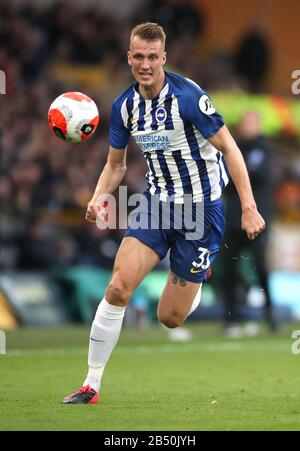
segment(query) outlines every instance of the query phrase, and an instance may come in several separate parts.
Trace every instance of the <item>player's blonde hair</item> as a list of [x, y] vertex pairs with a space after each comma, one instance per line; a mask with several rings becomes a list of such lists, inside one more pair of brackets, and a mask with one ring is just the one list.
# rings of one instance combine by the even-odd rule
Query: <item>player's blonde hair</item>
[[145, 22], [134, 27], [132, 30], [130, 38], [130, 47], [132, 43], [133, 38], [137, 36], [142, 39], [146, 41], [154, 41], [158, 40], [162, 42], [163, 46], [163, 50], [165, 47], [166, 35], [163, 29], [158, 23], [150, 22]]

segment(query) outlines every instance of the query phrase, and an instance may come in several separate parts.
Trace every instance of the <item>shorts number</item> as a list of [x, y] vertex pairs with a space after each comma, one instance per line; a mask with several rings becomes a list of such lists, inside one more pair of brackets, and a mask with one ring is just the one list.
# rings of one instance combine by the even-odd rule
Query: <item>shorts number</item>
[[210, 257], [210, 252], [207, 248], [199, 247], [198, 250], [200, 253], [198, 257], [198, 259], [201, 261], [197, 262], [195, 260], [192, 264], [194, 267], [204, 269], [202, 270], [206, 270], [209, 266], [210, 264], [209, 255]]

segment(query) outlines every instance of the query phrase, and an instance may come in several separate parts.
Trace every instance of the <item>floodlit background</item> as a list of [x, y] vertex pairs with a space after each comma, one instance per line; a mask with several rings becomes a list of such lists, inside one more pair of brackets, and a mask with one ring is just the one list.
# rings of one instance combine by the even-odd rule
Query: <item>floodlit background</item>
[[[115, 255], [125, 230], [100, 230], [84, 221], [85, 210], [107, 157], [110, 108], [113, 100], [133, 81], [126, 57], [130, 32], [135, 24], [149, 20], [161, 23], [167, 34], [167, 70], [177, 72], [192, 79], [207, 91], [235, 137], [239, 139], [239, 122], [247, 111], [258, 112], [261, 118], [261, 129], [273, 150], [274, 162], [264, 174], [265, 184], [273, 187], [266, 250], [269, 286], [276, 319], [283, 328], [300, 318], [300, 103], [299, 19], [300, 4], [298, 0], [136, 0], [58, 1], [0, 0], [0, 206], [1, 210], [0, 295], [0, 330], [7, 332], [6, 349], [15, 359], [25, 349], [44, 345], [47, 351], [62, 347], [62, 356], [69, 354], [66, 347], [74, 345], [79, 352], [75, 373], [70, 368], [67, 382], [58, 366], [57, 373], [41, 373], [47, 381], [64, 382], [66, 391], [80, 383], [84, 370], [89, 326], [109, 280]], [[225, 245], [214, 267], [212, 280], [204, 285], [202, 302], [187, 322], [187, 329], [170, 336], [157, 325], [156, 308], [168, 271], [168, 257], [146, 278], [134, 295], [125, 317], [125, 342], [147, 340], [153, 327], [159, 339], [182, 341], [196, 339], [196, 350], [208, 353], [210, 341], [220, 336], [224, 315], [224, 294], [220, 282], [226, 258]], [[61, 141], [49, 129], [47, 119], [48, 106], [61, 92], [82, 91], [94, 99], [100, 111], [100, 124], [92, 139], [77, 145]], [[241, 250], [236, 261], [244, 282], [239, 298], [240, 318], [249, 326], [244, 333], [255, 336], [263, 319], [264, 293], [259, 284], [253, 257]], [[128, 187], [128, 196], [144, 189], [145, 162], [135, 144], [131, 142], [128, 154], [128, 169], [122, 184]], [[33, 396], [31, 385], [40, 383], [27, 374], [26, 396]], [[203, 326], [208, 345], [203, 351], [199, 332]], [[7, 388], [15, 375], [8, 364]], [[275, 349], [290, 352], [286, 341]], [[53, 400], [57, 402], [57, 387], [51, 385]], [[120, 428], [120, 424], [108, 422], [102, 427]], [[13, 414], [2, 427], [12, 428]], [[268, 344], [258, 343], [257, 347], [268, 352]], [[60, 428], [49, 421], [40, 427]], [[30, 423], [19, 422], [20, 427], [31, 429]], [[126, 351], [115, 358], [123, 362]], [[32, 327], [53, 326], [44, 331]], [[0, 371], [6, 361], [0, 355]], [[269, 362], [274, 375], [278, 369]], [[59, 331], [56, 342], [53, 327]], [[219, 428], [218, 423], [212, 423], [210, 428]], [[227, 428], [234, 428], [238, 423], [233, 422]], [[147, 429], [147, 422], [137, 427]], [[150, 421], [149, 427], [160, 427]], [[119, 386], [112, 380], [112, 389]], [[212, 321], [213, 329], [206, 329]], [[122, 427], [136, 427], [127, 423]], [[27, 367], [22, 362], [20, 371]], [[233, 219], [239, 221], [239, 213]]]

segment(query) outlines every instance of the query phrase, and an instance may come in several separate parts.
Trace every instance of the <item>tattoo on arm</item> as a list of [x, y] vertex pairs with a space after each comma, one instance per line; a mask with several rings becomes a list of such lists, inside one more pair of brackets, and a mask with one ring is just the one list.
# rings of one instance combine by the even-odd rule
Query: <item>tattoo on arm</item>
[[185, 279], [182, 278], [177, 276], [174, 272], [171, 272], [172, 277], [172, 281], [175, 285], [176, 284], [179, 282], [180, 286], [185, 287], [187, 283]]

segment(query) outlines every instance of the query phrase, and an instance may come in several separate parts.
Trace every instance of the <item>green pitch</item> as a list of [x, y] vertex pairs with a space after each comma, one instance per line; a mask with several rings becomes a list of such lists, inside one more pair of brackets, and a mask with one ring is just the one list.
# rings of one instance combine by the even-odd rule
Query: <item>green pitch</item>
[[300, 329], [299, 325], [286, 325], [278, 336], [273, 336], [263, 333], [259, 337], [235, 340], [221, 338], [218, 325], [194, 322], [190, 327], [194, 334], [193, 340], [182, 343], [170, 342], [164, 329], [157, 326], [144, 330], [125, 329], [105, 371], [102, 385], [101, 400], [98, 405], [61, 405], [60, 399], [79, 388], [86, 374], [87, 347], [89, 328], [77, 327], [51, 330], [27, 329], [7, 333], [7, 355], [0, 355], [0, 430], [102, 430], [106, 431], [123, 430], [131, 431], [146, 430], [174, 431], [229, 430], [300, 430], [300, 392], [299, 373], [300, 355], [294, 355], [291, 350], [293, 340], [290, 335], [294, 329]]

